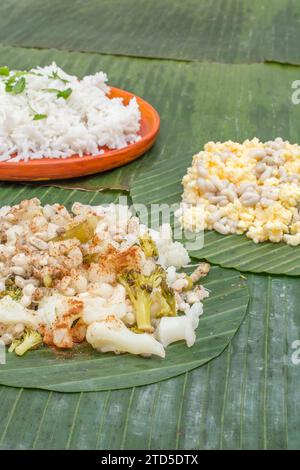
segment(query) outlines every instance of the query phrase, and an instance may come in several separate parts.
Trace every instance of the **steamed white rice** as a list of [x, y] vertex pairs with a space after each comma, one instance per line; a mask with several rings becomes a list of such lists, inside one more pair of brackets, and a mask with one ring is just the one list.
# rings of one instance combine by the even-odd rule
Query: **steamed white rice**
[[[107, 94], [110, 88], [106, 85], [107, 77], [103, 71], [79, 80], [76, 76], [68, 75], [54, 63], [49, 66], [33, 69], [24, 75], [26, 82], [25, 88], [21, 93], [15, 94], [6, 91], [7, 80], [14, 75], [15, 71], [10, 71], [8, 76], [0, 76], [0, 161], [16, 161], [34, 159], [40, 159], [44, 157], [66, 158], [74, 154], [82, 156], [86, 154], [96, 155], [102, 152], [98, 148], [106, 146], [110, 149], [120, 149], [141, 139], [138, 133], [140, 126], [140, 113], [136, 98], [131, 99], [128, 105], [124, 105], [122, 99], [118, 98], [108, 99]], [[67, 100], [62, 97], [57, 98], [57, 93], [44, 90], [55, 89], [63, 91], [69, 88], [73, 90]], [[36, 115], [45, 116], [34, 121]]]

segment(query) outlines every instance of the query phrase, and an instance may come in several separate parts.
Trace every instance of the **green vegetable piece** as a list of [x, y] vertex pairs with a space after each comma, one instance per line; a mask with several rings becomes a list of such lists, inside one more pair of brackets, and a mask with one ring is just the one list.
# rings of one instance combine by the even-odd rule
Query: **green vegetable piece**
[[168, 285], [165, 279], [161, 283], [160, 287], [161, 299], [161, 308], [162, 306], [159, 316], [175, 316], [177, 315], [176, 308], [176, 301], [174, 291]]
[[4, 67], [0, 67], [0, 76], [9, 76], [10, 71], [8, 67], [6, 66], [2, 66]]
[[146, 257], [157, 257], [158, 255], [158, 250], [156, 245], [154, 241], [148, 232], [146, 232], [143, 236], [139, 237], [139, 242], [142, 249]]
[[55, 88], [46, 88], [42, 89], [42, 91], [46, 91], [50, 93], [56, 93], [56, 94], [60, 92], [60, 90]]
[[14, 339], [11, 344], [8, 350], [9, 354], [10, 353], [14, 352], [16, 347], [21, 343], [22, 339], [20, 338], [16, 339]]
[[153, 332], [153, 327], [151, 323], [151, 306], [153, 302], [152, 295], [154, 289], [157, 289], [164, 280], [165, 273], [161, 268], [157, 268], [150, 276], [145, 276], [140, 273], [134, 271], [130, 271], [119, 276], [118, 280], [125, 288], [127, 294], [133, 306], [136, 317], [137, 329], [141, 331], [149, 332], [149, 333]]
[[8, 295], [9, 296], [13, 299], [13, 300], [18, 301], [20, 300], [23, 294], [21, 288], [17, 287], [15, 283], [13, 278], [9, 277], [8, 277], [5, 282], [6, 289], [4, 291], [0, 292], [0, 299]]
[[11, 78], [17, 79], [15, 78], [22, 77], [23, 75], [27, 75], [29, 73], [26, 71], [20, 71], [22, 70], [15, 72], [14, 76]]
[[50, 77], [48, 78], [57, 79], [61, 81], [66, 84], [70, 82], [69, 81], [60, 77], [58, 74], [58, 72], [52, 72], [52, 75], [48, 76]]
[[51, 240], [54, 241], [61, 241], [74, 238], [78, 239], [82, 243], [86, 243], [93, 238], [98, 221], [98, 217], [94, 216], [89, 216], [86, 220], [66, 230], [63, 234], [56, 237]]
[[57, 97], [58, 98], [62, 98], [66, 100], [71, 95], [72, 91], [71, 87], [64, 90], [60, 90], [55, 88], [46, 88], [42, 90], [51, 93], [56, 93]]
[[46, 119], [47, 117], [47, 115], [45, 114], [38, 114], [38, 113], [34, 115], [33, 119], [34, 121]]
[[137, 329], [146, 332], [152, 333], [154, 329], [151, 323], [151, 298], [152, 288], [150, 284], [146, 284], [146, 280], [144, 276], [139, 273], [135, 272], [129, 272], [118, 277], [118, 281], [125, 287], [127, 294], [133, 306], [135, 312], [137, 325]]
[[16, 82], [14, 77], [12, 77], [7, 81], [6, 86], [6, 92], [9, 92], [13, 94], [19, 94], [23, 92], [26, 86], [26, 79], [23, 77], [19, 78]]
[[17, 288], [13, 290], [7, 289], [5, 290], [0, 293], [0, 299], [8, 295], [9, 296], [14, 300], [17, 301], [21, 299], [22, 295], [22, 290]]
[[67, 89], [60, 91], [57, 93], [57, 98], [62, 98], [66, 100], [67, 99], [68, 99], [72, 92], [72, 89], [71, 88], [67, 88]]
[[5, 91], [9, 93], [11, 93], [13, 88], [13, 80], [9, 79], [6, 83], [5, 86]]
[[38, 346], [43, 343], [42, 337], [39, 333], [33, 330], [27, 329], [24, 334], [20, 343], [20, 344], [15, 347], [14, 351], [18, 356], [22, 356], [23, 355], [29, 350], [34, 348]]

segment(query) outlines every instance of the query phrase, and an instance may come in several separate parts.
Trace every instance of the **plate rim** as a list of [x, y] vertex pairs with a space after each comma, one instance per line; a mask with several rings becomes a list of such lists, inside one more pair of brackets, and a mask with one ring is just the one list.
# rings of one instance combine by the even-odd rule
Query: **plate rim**
[[[129, 91], [116, 87], [111, 86], [109, 91], [120, 95], [120, 97], [129, 99], [136, 98], [140, 107], [146, 108], [153, 115], [153, 125], [148, 133], [141, 137], [141, 139], [120, 149], [109, 150], [102, 154], [92, 155], [86, 155], [80, 156], [76, 154], [66, 158], [44, 157], [40, 159], [31, 159], [33, 160], [15, 162], [5, 161], [0, 162], [0, 181], [47, 181], [61, 179], [68, 179], [81, 177], [103, 172], [108, 171], [114, 168], [125, 165], [141, 156], [153, 145], [160, 130], [160, 116], [158, 112], [149, 102]], [[83, 163], [83, 161], [88, 164], [94, 162], [106, 160], [115, 157], [123, 157], [128, 157], [124, 159], [124, 163], [120, 162], [105, 169], [91, 169], [91, 172], [85, 172], [81, 175], [67, 176], [65, 175], [61, 176], [37, 177], [29, 176], [25, 174], [21, 176], [20, 172], [27, 170], [36, 171], [40, 168], [45, 169], [53, 165], [58, 169], [69, 167], [73, 164]], [[8, 175], [2, 175], [5, 170], [13, 171], [18, 168], [18, 176]]]

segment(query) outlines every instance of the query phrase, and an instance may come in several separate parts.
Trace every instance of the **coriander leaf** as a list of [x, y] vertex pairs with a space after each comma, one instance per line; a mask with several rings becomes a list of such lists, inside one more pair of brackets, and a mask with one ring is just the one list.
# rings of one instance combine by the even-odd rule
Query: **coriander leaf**
[[[9, 91], [14, 94], [19, 94], [23, 92], [25, 88], [26, 84], [26, 79], [23, 77], [21, 77], [12, 85], [10, 90], [7, 90], [7, 86], [5, 91]], [[7, 85], [8, 87], [8, 84]]]
[[[23, 81], [26, 83], [25, 78], [22, 76], [28, 72], [23, 71], [19, 71], [15, 73], [10, 77], [9, 77], [5, 83], [6, 87], [5, 88], [6, 92], [13, 92], [14, 94], [14, 86], [16, 85], [16, 81], [18, 77], [22, 77], [23, 79], [19, 86], [22, 85]], [[16, 92], [19, 93], [18, 91]], [[17, 89], [18, 90], [18, 86]]]
[[43, 76], [43, 74], [38, 72], [30, 71], [26, 73], [28, 73], [28, 74], [36, 76], [41, 76], [39, 77]]
[[59, 97], [66, 99], [71, 95], [72, 91], [71, 87], [64, 90], [60, 90], [55, 88], [46, 88], [42, 90], [45, 91], [52, 93], [56, 93], [57, 94], [57, 98], [61, 98]]
[[12, 92], [12, 90], [15, 80], [15, 76], [13, 76], [9, 78], [5, 83], [6, 86], [5, 87], [6, 92]]
[[6, 82], [5, 89], [5, 91], [9, 93], [12, 92], [12, 88], [13, 88], [12, 84], [11, 84], [8, 82]]
[[33, 118], [34, 121], [46, 119], [47, 117], [47, 115], [45, 114], [35, 114]]
[[10, 72], [8, 67], [6, 66], [2, 66], [4, 67], [0, 67], [0, 76], [9, 76], [9, 74]]
[[17, 71], [12, 78], [14, 78], [21, 77], [21, 76], [29, 74], [29, 72], [25, 71]]
[[52, 93], [56, 93], [56, 94], [60, 92], [60, 90], [55, 88], [46, 88], [42, 89], [42, 91], [46, 91]]
[[59, 93], [57, 93], [57, 98], [61, 98], [60, 97], [66, 100], [67, 99], [68, 99], [72, 92], [72, 89], [70, 88], [68, 88], [62, 91], [59, 91]]
[[40, 113], [36, 113], [38, 112], [34, 110], [29, 101], [27, 101], [28, 106], [33, 114], [38, 114]]
[[58, 74], [58, 72], [53, 72], [51, 73], [53, 74], [48, 77], [52, 79], [57, 79], [61, 81], [66, 84], [67, 83], [69, 83], [69, 81], [60, 77]]
[[39, 120], [46, 119], [47, 117], [47, 115], [45, 114], [38, 113], [31, 105], [29, 101], [27, 101], [28, 106], [32, 113], [34, 114], [33, 119], [34, 120]]

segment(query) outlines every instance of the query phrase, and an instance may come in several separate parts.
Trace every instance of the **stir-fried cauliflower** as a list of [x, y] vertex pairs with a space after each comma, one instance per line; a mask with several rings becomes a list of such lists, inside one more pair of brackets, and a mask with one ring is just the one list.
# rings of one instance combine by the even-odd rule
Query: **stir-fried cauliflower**
[[92, 206], [75, 203], [70, 213], [64, 206], [57, 204], [42, 206], [38, 199], [31, 199], [14, 206], [0, 208], [0, 339], [19, 355], [43, 343], [58, 348], [72, 348], [74, 344], [86, 341], [101, 352], [112, 351], [116, 353], [128, 352], [133, 354], [165, 356], [164, 346], [179, 340], [185, 340], [188, 346], [192, 346], [195, 340], [195, 333], [202, 310], [201, 300], [208, 296], [207, 289], [195, 283], [209, 272], [209, 265], [203, 263], [189, 276], [176, 270], [189, 263], [189, 257], [182, 243], [172, 241], [171, 227], [164, 223], [159, 232], [152, 230], [141, 224], [138, 218], [132, 215], [128, 207], [119, 205]]

